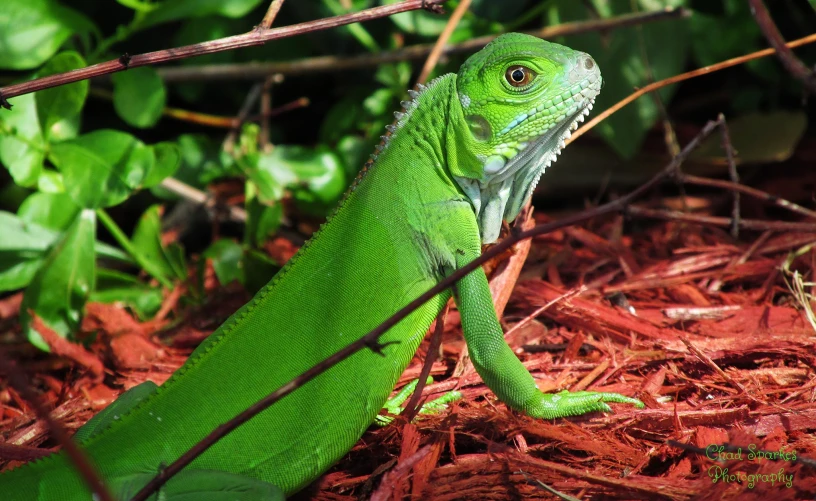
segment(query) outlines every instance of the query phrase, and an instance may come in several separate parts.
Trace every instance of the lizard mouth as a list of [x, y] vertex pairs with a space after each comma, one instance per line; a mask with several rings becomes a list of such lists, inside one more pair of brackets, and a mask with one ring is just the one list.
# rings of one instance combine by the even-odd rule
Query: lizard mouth
[[[480, 228], [482, 243], [486, 244], [494, 242], [498, 239], [502, 220], [511, 221], [515, 219], [525, 202], [531, 195], [545, 169], [555, 162], [565, 146], [565, 142], [593, 108], [594, 96], [581, 104], [558, 125], [549, 129], [540, 135], [518, 143], [518, 153], [505, 161], [496, 163], [497, 168], [492, 169], [489, 160], [485, 165], [485, 176], [483, 180], [457, 178], [458, 182], [472, 202]], [[522, 123], [529, 123], [530, 116], [527, 121], [519, 121], [513, 128], [517, 127]], [[511, 128], [502, 132], [511, 132]]]

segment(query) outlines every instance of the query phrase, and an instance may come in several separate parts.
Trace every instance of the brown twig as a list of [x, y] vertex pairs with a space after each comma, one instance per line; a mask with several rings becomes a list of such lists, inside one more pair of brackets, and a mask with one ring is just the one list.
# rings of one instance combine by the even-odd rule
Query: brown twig
[[259, 26], [257, 27], [260, 29], [269, 29], [274, 21], [284, 1], [285, 0], [272, 0], [272, 1]]
[[816, 212], [795, 203], [760, 190], [731, 181], [701, 177], [683, 173], [679, 179], [684, 183], [721, 188], [725, 190], [742, 193], [770, 203], [795, 213], [812, 219], [816, 219]]
[[570, 226], [594, 217], [620, 211], [634, 200], [652, 189], [661, 181], [672, 174], [694, 149], [720, 124], [716, 121], [709, 121], [700, 132], [664, 169], [638, 188], [618, 199], [590, 210], [568, 216], [558, 221], [536, 226], [532, 229], [514, 234], [485, 251], [481, 256], [453, 272], [430, 289], [409, 303], [368, 333], [304, 372], [215, 429], [156, 476], [133, 497], [131, 501], [146, 501], [147, 497], [223, 437], [253, 417], [335, 365], [357, 352], [367, 348], [381, 355], [384, 347], [379, 341], [379, 337], [419, 307], [489, 260], [505, 252], [518, 241], [547, 233], [566, 226]]
[[[669, 210], [657, 210], [634, 206], [630, 206], [627, 213], [631, 215], [663, 220], [679, 221], [728, 228], [732, 225], [732, 218], [695, 215]], [[752, 230], [785, 232], [790, 231], [812, 233], [816, 233], [816, 222], [812, 223], [756, 220], [750, 219], [742, 219], [738, 222], [739, 228]]]
[[247, 33], [205, 42], [131, 56], [124, 60], [120, 58], [63, 73], [56, 74], [0, 88], [0, 102], [18, 96], [41, 90], [138, 67], [156, 64], [241, 48], [262, 45], [270, 41], [384, 17], [403, 12], [425, 8], [431, 8], [444, 0], [405, 0], [397, 3], [371, 8], [359, 12], [312, 21], [274, 29], [255, 29]]
[[[722, 147], [725, 152], [728, 165], [728, 170], [730, 179], [733, 184], [739, 186], [739, 176], [736, 167], [733, 148], [728, 127], [724, 116], [721, 112], [719, 117], [723, 124], [720, 130], [721, 134]], [[740, 206], [740, 190], [735, 190], [731, 192], [733, 197], [732, 214], [732, 222], [730, 230], [732, 237], [737, 238], [739, 234]]]
[[[324, 56], [288, 62], [217, 64], [193, 66], [163, 67], [157, 68], [160, 76], [167, 82], [201, 81], [210, 80], [255, 80], [260, 79], [271, 73], [290, 75], [300, 75], [331, 71], [341, 71], [376, 66], [380, 64], [425, 58], [433, 50], [434, 44], [420, 44], [393, 51], [344, 57]], [[549, 39], [560, 36], [621, 28], [644, 23], [684, 17], [690, 12], [684, 9], [668, 9], [638, 14], [629, 14], [607, 19], [566, 23], [525, 32], [534, 36]], [[442, 55], [475, 51], [494, 39], [498, 35], [489, 35], [475, 38], [458, 44], [443, 46]]]
[[767, 8], [762, 0], [749, 0], [751, 10], [756, 22], [763, 34], [775, 51], [778, 57], [787, 71], [804, 83], [806, 87], [811, 93], [816, 92], [816, 80], [813, 72], [799, 60], [785, 43], [784, 39], [773, 21]]
[[433, 364], [437, 358], [442, 339], [442, 335], [444, 331], [445, 318], [449, 310], [449, 302], [437, 316], [435, 329], [431, 339], [424, 363], [419, 375], [418, 382], [413, 394], [405, 406], [405, 417], [407, 422], [411, 423], [414, 418], [420, 411], [420, 402], [427, 378], [430, 374]]
[[52, 419], [49, 412], [40, 401], [37, 394], [30, 387], [25, 376], [15, 363], [7, 357], [4, 351], [0, 349], [0, 370], [7, 374], [9, 384], [21, 395], [34, 410], [40, 420], [46, 423], [53, 437], [62, 447], [66, 455], [70, 458], [70, 462], [77, 470], [93, 492], [95, 497], [103, 501], [114, 501], [114, 500], [92, 463], [82, 450], [73, 442], [66, 431], [56, 420]]
[[462, 0], [455, 9], [448, 21], [444, 29], [437, 39], [424, 64], [417, 79], [417, 83], [422, 84], [426, 82], [431, 72], [436, 65], [450, 36], [458, 25], [471, 3], [471, 0]]

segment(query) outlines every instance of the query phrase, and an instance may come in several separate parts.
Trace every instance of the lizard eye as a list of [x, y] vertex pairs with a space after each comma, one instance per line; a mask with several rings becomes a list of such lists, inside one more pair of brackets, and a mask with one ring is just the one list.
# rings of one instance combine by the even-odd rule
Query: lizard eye
[[515, 65], [508, 68], [505, 73], [505, 78], [510, 85], [514, 87], [523, 87], [527, 85], [535, 78], [536, 74], [534, 71], [526, 67], [518, 65]]

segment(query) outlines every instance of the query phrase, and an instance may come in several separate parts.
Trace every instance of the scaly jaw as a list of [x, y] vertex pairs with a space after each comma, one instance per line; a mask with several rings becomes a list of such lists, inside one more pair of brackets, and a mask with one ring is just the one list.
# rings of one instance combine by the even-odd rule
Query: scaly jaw
[[[545, 169], [554, 163], [572, 133], [591, 111], [594, 103], [594, 96], [569, 118], [535, 138], [518, 143], [515, 147], [517, 153], [507, 160], [497, 154], [485, 159], [485, 179], [479, 180], [457, 177], [457, 182], [472, 202], [480, 228], [482, 242], [486, 244], [494, 242], [498, 239], [502, 220], [512, 221], [518, 214], [525, 202], [531, 195]], [[524, 121], [520, 120], [513, 126], [517, 126]]]

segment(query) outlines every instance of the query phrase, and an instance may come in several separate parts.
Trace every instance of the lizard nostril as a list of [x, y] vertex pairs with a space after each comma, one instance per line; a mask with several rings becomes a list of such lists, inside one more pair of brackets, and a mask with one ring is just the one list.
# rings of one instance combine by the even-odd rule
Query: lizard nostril
[[588, 57], [584, 59], [584, 65], [585, 69], [590, 70], [594, 68], [595, 64], [592, 58]]

